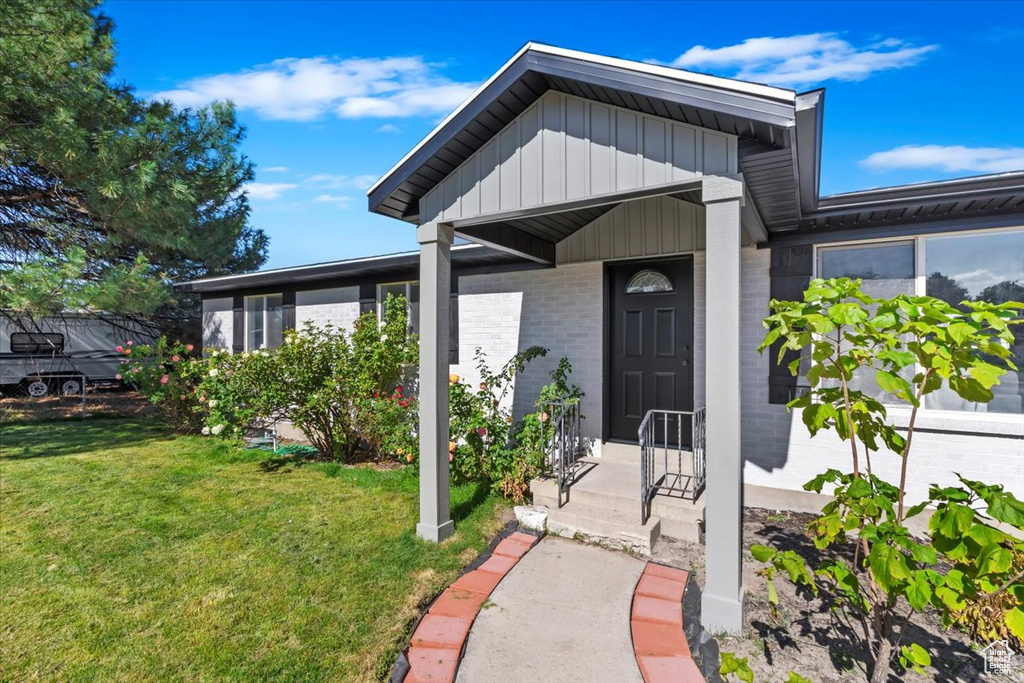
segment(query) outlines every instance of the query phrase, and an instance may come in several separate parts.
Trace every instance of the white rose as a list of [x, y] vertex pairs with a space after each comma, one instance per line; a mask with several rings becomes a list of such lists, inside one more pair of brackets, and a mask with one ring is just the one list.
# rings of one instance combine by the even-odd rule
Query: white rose
[[209, 371], [209, 376], [212, 377], [216, 377], [219, 373], [218, 368], [214, 368]]
[[210, 435], [211, 431], [209, 427], [208, 426], [204, 426], [200, 432], [204, 435]]
[[216, 407], [217, 403], [217, 401], [215, 400], [210, 400], [208, 404], [210, 408]]
[[382, 334], [380, 340], [382, 342], [386, 342], [388, 338], [387, 334]]
[[224, 425], [220, 424], [214, 426], [211, 430], [212, 435], [217, 435], [221, 434], [224, 429]]

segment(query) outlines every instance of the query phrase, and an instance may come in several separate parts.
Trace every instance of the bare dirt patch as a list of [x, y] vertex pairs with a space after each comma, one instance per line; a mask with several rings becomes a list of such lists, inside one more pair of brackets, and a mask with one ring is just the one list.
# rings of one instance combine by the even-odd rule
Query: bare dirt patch
[[[762, 565], [751, 558], [750, 547], [757, 543], [795, 551], [812, 563], [820, 556], [803, 531], [812, 515], [747, 508], [744, 517], [744, 555], [743, 580], [746, 591], [744, 606], [745, 627], [742, 636], [718, 636], [720, 649], [748, 659], [757, 683], [785, 681], [791, 670], [817, 683], [867, 681], [867, 656], [856, 633], [839, 612], [831, 610], [824, 596], [816, 598], [807, 591], [799, 591], [782, 576], [775, 580], [780, 600], [778, 619], [773, 618], [767, 600], [765, 579], [755, 573]], [[972, 643], [969, 636], [955, 629], [944, 630], [936, 614], [924, 613], [912, 617], [904, 642], [919, 644], [931, 653], [933, 665], [925, 677], [912, 671], [894, 673], [889, 681], [936, 681], [940, 683], [968, 683], [976, 681], [1007, 683], [1024, 681], [1024, 668], [1018, 675], [985, 673], [980, 644]], [[662, 539], [655, 548], [653, 560], [690, 570], [702, 589], [705, 584], [705, 558], [703, 545]]]

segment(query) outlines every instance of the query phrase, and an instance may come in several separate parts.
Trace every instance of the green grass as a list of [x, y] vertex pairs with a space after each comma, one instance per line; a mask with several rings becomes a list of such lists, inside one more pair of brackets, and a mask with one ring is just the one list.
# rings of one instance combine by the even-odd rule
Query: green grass
[[429, 544], [416, 539], [417, 485], [416, 472], [313, 464], [297, 467], [259, 451], [247, 451], [214, 439], [175, 437], [144, 421], [105, 419], [0, 426], [0, 680], [371, 680], [385, 677], [423, 601], [451, 580], [499, 528], [505, 505], [480, 486], [453, 487], [452, 498], [457, 533], [442, 545]]

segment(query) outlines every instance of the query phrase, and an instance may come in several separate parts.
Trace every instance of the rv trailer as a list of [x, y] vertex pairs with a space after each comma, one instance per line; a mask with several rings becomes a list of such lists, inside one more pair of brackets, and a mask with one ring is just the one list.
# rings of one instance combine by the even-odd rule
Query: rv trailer
[[118, 369], [124, 357], [115, 349], [130, 339], [140, 344], [153, 341], [153, 335], [136, 322], [113, 316], [77, 313], [66, 314], [30, 320], [0, 313], [0, 389], [5, 393], [19, 392], [34, 397], [41, 397], [53, 394], [72, 395], [80, 394], [86, 385], [101, 383], [117, 383]]

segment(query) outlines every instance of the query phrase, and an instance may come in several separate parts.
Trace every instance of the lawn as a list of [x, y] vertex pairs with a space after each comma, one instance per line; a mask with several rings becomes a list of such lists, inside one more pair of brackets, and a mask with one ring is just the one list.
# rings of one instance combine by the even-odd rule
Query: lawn
[[508, 508], [480, 486], [452, 488], [457, 534], [441, 546], [416, 539], [417, 481], [415, 472], [320, 464], [295, 465], [259, 451], [246, 451], [216, 439], [176, 437], [140, 420], [99, 419], [0, 426], [0, 676], [4, 680], [373, 680], [385, 677], [423, 601], [451, 580], [499, 528]]

